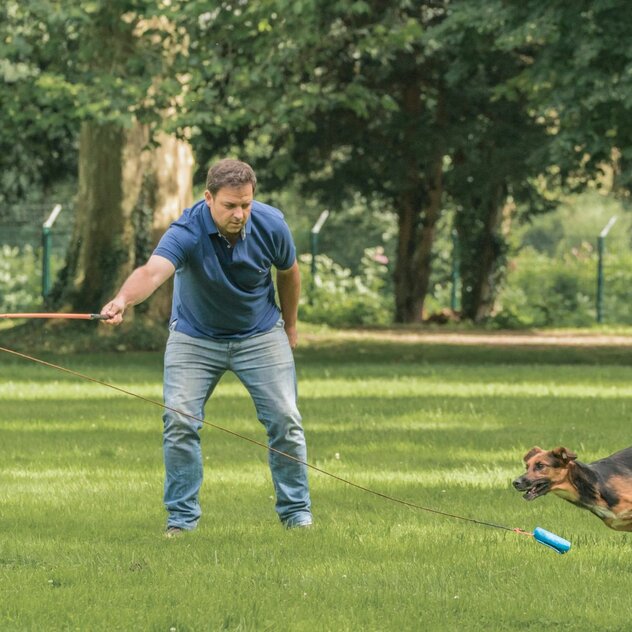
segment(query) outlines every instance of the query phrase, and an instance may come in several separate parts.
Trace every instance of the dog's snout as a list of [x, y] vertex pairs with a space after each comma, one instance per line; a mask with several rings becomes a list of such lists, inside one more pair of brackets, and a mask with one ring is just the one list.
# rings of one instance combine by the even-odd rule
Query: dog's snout
[[520, 477], [515, 479], [512, 483], [513, 487], [518, 490], [520, 490], [524, 489], [524, 477], [522, 476]]

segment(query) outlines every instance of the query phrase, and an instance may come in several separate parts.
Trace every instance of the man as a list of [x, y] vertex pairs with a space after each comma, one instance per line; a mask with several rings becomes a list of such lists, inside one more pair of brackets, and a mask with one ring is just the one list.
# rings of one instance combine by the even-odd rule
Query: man
[[[141, 303], [175, 273], [170, 330], [164, 361], [164, 398], [166, 406], [203, 419], [204, 406], [225, 371], [233, 371], [251, 394], [260, 421], [266, 428], [269, 446], [305, 463], [306, 445], [297, 404], [296, 376], [292, 350], [297, 342], [296, 324], [300, 289], [300, 276], [292, 235], [279, 210], [254, 200], [257, 176], [248, 164], [227, 158], [209, 168], [204, 199], [189, 209], [166, 231], [148, 262], [134, 271], [125, 281], [115, 298], [100, 311], [109, 317], [106, 324], [119, 324], [127, 307]], [[168, 514], [166, 535], [172, 537], [195, 528], [200, 517], [199, 493], [203, 476], [199, 431], [203, 424], [168, 410], [164, 415], [163, 443], [165, 470], [164, 500]], [[276, 510], [282, 523], [288, 528], [310, 526], [312, 521], [306, 466], [270, 450], [269, 462], [276, 495]], [[271, 268], [275, 267], [280, 309], [276, 304]]]

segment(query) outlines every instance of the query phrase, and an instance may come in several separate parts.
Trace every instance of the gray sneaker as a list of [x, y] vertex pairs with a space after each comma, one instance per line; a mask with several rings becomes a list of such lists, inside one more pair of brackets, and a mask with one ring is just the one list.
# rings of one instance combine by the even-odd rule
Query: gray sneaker
[[166, 538], [175, 538], [180, 536], [184, 534], [185, 530], [179, 527], [173, 526], [169, 526], [166, 530], [164, 534]]
[[313, 525], [312, 521], [306, 521], [302, 522], [283, 525], [288, 529], [300, 529], [311, 528]]

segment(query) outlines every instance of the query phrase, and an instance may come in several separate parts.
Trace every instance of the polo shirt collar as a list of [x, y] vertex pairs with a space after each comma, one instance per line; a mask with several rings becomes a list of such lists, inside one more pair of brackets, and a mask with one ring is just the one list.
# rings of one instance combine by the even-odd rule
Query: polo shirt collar
[[[203, 219], [204, 227], [206, 231], [209, 235], [214, 234], [219, 234], [219, 231], [213, 219], [209, 208], [205, 201], [203, 201], [203, 205], [204, 211], [202, 214]], [[252, 229], [252, 224], [250, 216], [245, 225], [241, 231], [241, 239], [244, 240], [247, 234], [251, 233]]]

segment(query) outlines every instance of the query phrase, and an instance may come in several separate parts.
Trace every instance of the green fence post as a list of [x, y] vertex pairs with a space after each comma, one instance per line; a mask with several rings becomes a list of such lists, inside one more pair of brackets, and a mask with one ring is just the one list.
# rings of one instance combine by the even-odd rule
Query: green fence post
[[313, 291], [315, 287], [315, 282], [317, 270], [316, 269], [316, 257], [318, 250], [318, 242], [319, 234], [323, 226], [329, 215], [329, 210], [323, 210], [318, 219], [311, 230], [310, 236], [311, 254], [311, 280], [312, 292], [310, 293], [309, 300], [311, 306], [313, 303]]
[[604, 288], [605, 283], [603, 269], [603, 263], [605, 251], [605, 240], [610, 230], [616, 221], [618, 216], [613, 216], [606, 225], [598, 236], [597, 245], [598, 254], [597, 271], [597, 284], [596, 307], [596, 317], [597, 323], [603, 323], [603, 310]]
[[454, 228], [452, 231], [452, 244], [453, 246], [451, 268], [451, 284], [450, 307], [452, 312], [456, 312], [458, 305], [458, 287], [460, 279], [460, 274], [459, 270], [460, 266], [460, 254], [458, 233]]
[[51, 290], [51, 268], [50, 264], [51, 252], [51, 231], [54, 223], [62, 208], [61, 204], [56, 204], [47, 220], [42, 227], [42, 297], [45, 302]]
[[50, 291], [50, 245], [51, 239], [50, 232], [50, 228], [43, 226], [42, 231], [42, 296], [45, 302]]

